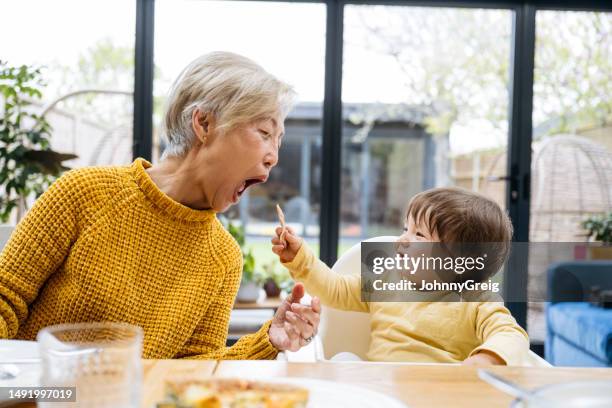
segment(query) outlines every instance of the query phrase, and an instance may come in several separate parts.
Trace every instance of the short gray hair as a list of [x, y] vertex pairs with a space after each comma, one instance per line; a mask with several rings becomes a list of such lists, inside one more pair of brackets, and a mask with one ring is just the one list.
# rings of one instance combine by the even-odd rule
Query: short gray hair
[[252, 60], [230, 52], [213, 52], [201, 56], [189, 64], [182, 72], [172, 85], [167, 99], [162, 131], [167, 143], [163, 156], [182, 156], [192, 147], [195, 137], [192, 127], [192, 116], [195, 109], [214, 114], [217, 124], [217, 129], [223, 133], [240, 125], [271, 116], [279, 113], [283, 120], [293, 106], [297, 94], [291, 86], [273, 76]]

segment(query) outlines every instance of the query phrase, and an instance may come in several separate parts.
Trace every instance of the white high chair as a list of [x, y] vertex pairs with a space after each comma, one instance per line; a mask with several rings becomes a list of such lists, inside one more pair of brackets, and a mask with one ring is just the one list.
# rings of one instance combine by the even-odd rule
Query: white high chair
[[[349, 352], [359, 356], [362, 360], [367, 361], [366, 354], [369, 347], [370, 331], [370, 318], [368, 313], [337, 310], [323, 305], [322, 309], [318, 335], [315, 339], [315, 358], [319, 361], [327, 361], [340, 352]], [[341, 256], [331, 269], [338, 274], [361, 274], [361, 243], [357, 243]], [[525, 366], [542, 367], [551, 367], [551, 364], [530, 350]], [[362, 242], [388, 242], [397, 240], [398, 236], [381, 236], [368, 239]]]

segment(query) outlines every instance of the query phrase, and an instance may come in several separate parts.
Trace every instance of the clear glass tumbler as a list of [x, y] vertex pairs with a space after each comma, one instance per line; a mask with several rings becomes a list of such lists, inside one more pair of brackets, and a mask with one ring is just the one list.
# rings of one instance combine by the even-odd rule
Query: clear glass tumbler
[[42, 387], [76, 387], [76, 402], [59, 402], [39, 403], [40, 407], [101, 408], [138, 408], [141, 402], [142, 372], [141, 354], [142, 350], [143, 330], [139, 327], [123, 323], [98, 322], [88, 323], [65, 324], [47, 327], [39, 332], [37, 338], [40, 348], [43, 368], [41, 382]]

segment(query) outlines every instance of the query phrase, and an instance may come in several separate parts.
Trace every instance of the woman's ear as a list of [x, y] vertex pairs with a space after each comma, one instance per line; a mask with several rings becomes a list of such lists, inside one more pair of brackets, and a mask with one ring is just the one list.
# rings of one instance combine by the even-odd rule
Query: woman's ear
[[203, 112], [199, 109], [195, 109], [192, 114], [192, 126], [194, 133], [200, 142], [205, 146], [209, 137], [212, 127], [211, 121], [213, 116], [208, 113]]

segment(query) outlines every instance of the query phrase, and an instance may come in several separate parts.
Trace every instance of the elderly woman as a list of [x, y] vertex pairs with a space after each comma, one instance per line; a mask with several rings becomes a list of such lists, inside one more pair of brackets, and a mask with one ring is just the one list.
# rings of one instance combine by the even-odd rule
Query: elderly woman
[[246, 58], [231, 53], [217, 52], [200, 57], [189, 65], [174, 83], [169, 98], [164, 127], [167, 145], [162, 162], [154, 166], [140, 158], [128, 166], [84, 168], [67, 172], [43, 194], [18, 226], [0, 256], [0, 338], [34, 339], [41, 328], [58, 323], [103, 321], [120, 321], [138, 325], [144, 329], [143, 357], [148, 358], [273, 359], [280, 350], [296, 350], [311, 339], [318, 327], [320, 306], [317, 298], [308, 306], [299, 304], [304, 288], [299, 284], [270, 321], [257, 332], [243, 337], [232, 347], [225, 347], [230, 314], [241, 278], [242, 262], [240, 248], [215, 216], [237, 202], [248, 187], [266, 181], [271, 170], [276, 164], [284, 130], [284, 119], [295, 98], [292, 89]]

